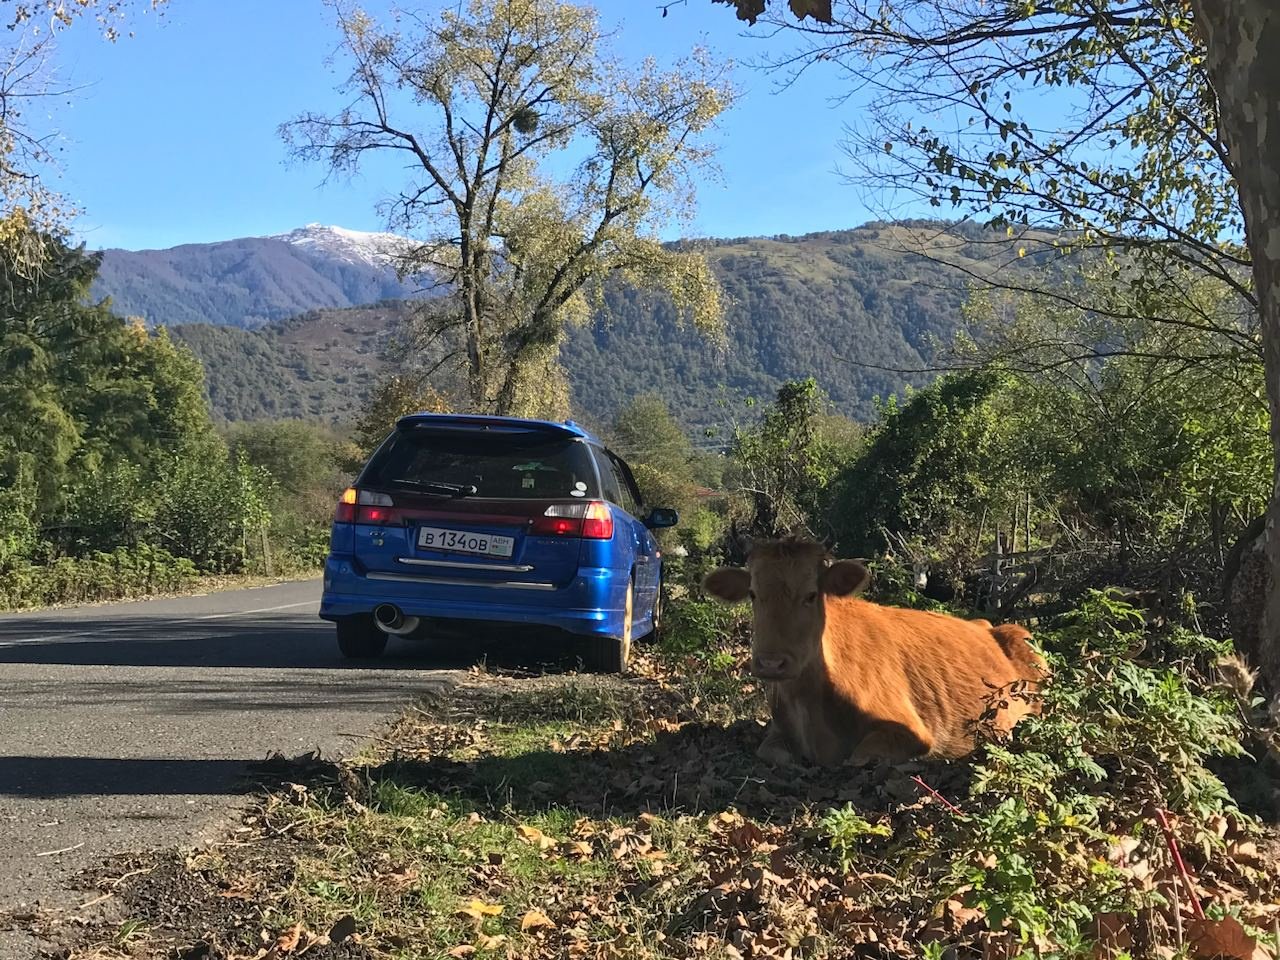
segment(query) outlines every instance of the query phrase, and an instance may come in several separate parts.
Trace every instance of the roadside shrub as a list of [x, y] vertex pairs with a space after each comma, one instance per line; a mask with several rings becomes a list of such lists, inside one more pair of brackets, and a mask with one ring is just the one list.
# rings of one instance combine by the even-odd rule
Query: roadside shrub
[[912, 569], [890, 555], [884, 555], [863, 561], [871, 571], [872, 577], [867, 594], [868, 599], [885, 604], [969, 616], [970, 612], [926, 597], [916, 586]]
[[665, 616], [662, 641], [664, 651], [673, 655], [710, 654], [722, 649], [731, 642], [747, 621], [748, 614], [744, 606], [730, 606], [717, 601], [705, 599], [689, 599], [670, 606]]
[[787, 382], [779, 388], [774, 402], [753, 429], [735, 429], [726, 483], [740, 500], [737, 511], [746, 535], [759, 538], [775, 537], [791, 533], [808, 533], [825, 538], [830, 532], [826, 518], [833, 483], [855, 447], [845, 426], [824, 433], [830, 419], [822, 416], [826, 400], [814, 378]]
[[0, 580], [0, 609], [10, 610], [34, 607], [104, 601], [184, 590], [193, 585], [200, 573], [189, 559], [177, 557], [159, 548], [143, 545], [133, 549], [119, 548], [109, 552], [95, 552], [85, 557], [62, 557], [45, 564], [22, 564], [11, 569]]
[[90, 473], [84, 476], [68, 495], [62, 520], [51, 534], [57, 545], [78, 555], [100, 551], [112, 551], [119, 547], [132, 547], [150, 537], [155, 514], [155, 504], [139, 466], [127, 463], [119, 463]]
[[154, 494], [156, 498], [155, 538], [174, 554], [190, 558], [200, 570], [208, 572], [234, 572], [243, 569], [249, 550], [250, 538], [258, 536], [271, 520], [266, 504], [274, 481], [264, 469], [251, 466], [242, 453], [235, 462], [222, 458], [199, 461], [182, 458], [174, 459], [158, 479]]
[[1030, 955], [1051, 946], [1065, 956], [1090, 953], [1100, 916], [1139, 928], [1138, 912], [1167, 906], [1144, 861], [1156, 864], [1168, 859], [1160, 812], [1167, 811], [1188, 849], [1185, 855], [1211, 861], [1224, 846], [1212, 823], [1228, 821], [1247, 834], [1253, 823], [1239, 811], [1223, 783], [1207, 766], [1212, 758], [1240, 756], [1242, 732], [1234, 700], [1215, 686], [1198, 667], [1226, 653], [1225, 644], [1177, 628], [1163, 633], [1147, 630], [1138, 611], [1108, 594], [1095, 592], [1051, 630], [1039, 635], [1054, 676], [1043, 692], [1043, 714], [1023, 720], [1011, 742], [989, 743], [973, 767], [970, 791], [961, 814], [945, 818], [943, 828], [927, 846], [950, 862], [941, 886], [969, 909], [980, 910], [990, 929], [1011, 929]]
[[645, 394], [636, 398], [617, 414], [610, 428], [611, 446], [627, 458], [646, 506], [676, 509], [681, 517], [677, 528], [659, 530], [656, 536], [663, 548], [669, 550], [679, 545], [690, 551], [707, 548], [717, 539], [723, 528], [715, 529], [714, 515], [708, 513], [699, 495], [700, 488], [720, 483], [722, 468], [719, 456], [699, 451], [661, 398], [654, 394]]
[[648, 507], [659, 507], [675, 509], [683, 516], [691, 511], [696, 502], [693, 485], [686, 479], [672, 474], [662, 469], [645, 463], [640, 462], [631, 464], [636, 482]]
[[329, 550], [331, 529], [328, 522], [318, 522], [290, 513], [286, 513], [273, 520], [271, 528], [271, 541], [273, 572], [279, 574], [312, 573], [322, 567]]
[[682, 514], [679, 529], [681, 543], [690, 553], [705, 554], [718, 544], [725, 534], [728, 524], [727, 519], [723, 512], [697, 505], [687, 516]]
[[35, 488], [28, 469], [20, 468], [12, 486], [0, 487], [0, 571], [4, 571], [29, 560], [38, 542], [38, 530], [33, 517], [35, 505]]
[[[1004, 957], [1094, 957], [1103, 930], [1136, 944], [1160, 927], [1171, 933], [1174, 922], [1167, 893], [1177, 882], [1161, 817], [1201, 883], [1231, 877], [1219, 890], [1220, 911], [1249, 911], [1248, 904], [1274, 897], [1274, 883], [1243, 861], [1231, 861], [1229, 848], [1258, 830], [1209, 766], [1213, 759], [1242, 755], [1242, 728], [1235, 699], [1215, 685], [1203, 669], [1226, 652], [1226, 644], [1176, 628], [1153, 632], [1134, 608], [1108, 593], [1092, 593], [1072, 612], [1037, 636], [1053, 672], [1040, 694], [1043, 714], [1023, 720], [1012, 737], [985, 742], [970, 766], [968, 796], [956, 797], [956, 805], [931, 804], [909, 831], [896, 824], [893, 838], [883, 837], [851, 814], [829, 814], [819, 831], [846, 864], [858, 851], [900, 865], [896, 895], [904, 911], [926, 890], [928, 899], [971, 919], [938, 944], [960, 947], [1000, 937]], [[1244, 916], [1245, 922], [1261, 923], [1261, 916]]]
[[923, 390], [909, 391], [901, 404], [895, 396], [879, 405], [879, 421], [861, 455], [842, 464], [833, 491], [833, 523], [841, 549], [854, 556], [878, 553], [890, 545], [885, 536], [925, 539], [944, 554], [958, 553], [965, 557], [981, 547], [977, 532], [983, 507], [989, 506], [994, 517], [1010, 493], [1001, 486], [1019, 489], [1007, 465], [1006, 439], [1010, 418], [997, 415], [995, 399], [1004, 381], [989, 373], [970, 373], [942, 378]]

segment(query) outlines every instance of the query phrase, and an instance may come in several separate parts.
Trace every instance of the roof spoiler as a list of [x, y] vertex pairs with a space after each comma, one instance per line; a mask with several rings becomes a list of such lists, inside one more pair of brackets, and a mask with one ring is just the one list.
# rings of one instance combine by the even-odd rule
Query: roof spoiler
[[424, 430], [446, 432], [466, 432], [513, 435], [522, 434], [542, 434], [550, 437], [573, 438], [584, 438], [586, 433], [571, 420], [561, 423], [520, 418], [483, 415], [418, 413], [404, 416], [396, 421], [396, 430]]

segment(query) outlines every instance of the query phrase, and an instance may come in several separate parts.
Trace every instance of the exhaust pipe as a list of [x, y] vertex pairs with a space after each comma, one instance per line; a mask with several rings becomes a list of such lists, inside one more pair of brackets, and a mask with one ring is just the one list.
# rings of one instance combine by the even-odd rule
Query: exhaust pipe
[[417, 629], [420, 622], [419, 618], [414, 616], [406, 617], [399, 608], [391, 604], [381, 604], [374, 609], [373, 616], [379, 628], [385, 633], [392, 635], [406, 635]]

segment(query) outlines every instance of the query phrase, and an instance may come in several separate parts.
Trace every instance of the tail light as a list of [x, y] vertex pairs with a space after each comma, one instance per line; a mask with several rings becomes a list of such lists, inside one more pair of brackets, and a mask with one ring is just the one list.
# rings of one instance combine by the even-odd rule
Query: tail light
[[566, 536], [605, 540], [611, 539], [614, 531], [614, 521], [608, 505], [599, 501], [579, 503], [555, 504], [548, 507], [542, 516], [535, 518], [531, 530], [531, 534], [543, 536]]
[[334, 518], [335, 522], [344, 523], [354, 522], [358, 492], [355, 488], [347, 488], [343, 493], [337, 505]]
[[612, 514], [607, 504], [598, 501], [587, 504], [587, 509], [583, 523], [582, 536], [587, 539], [607, 540], [613, 538], [614, 524]]
[[386, 494], [352, 488], [348, 488], [343, 494], [337, 506], [335, 517], [335, 522], [350, 523], [382, 524], [400, 521], [400, 512], [394, 508], [393, 500]]

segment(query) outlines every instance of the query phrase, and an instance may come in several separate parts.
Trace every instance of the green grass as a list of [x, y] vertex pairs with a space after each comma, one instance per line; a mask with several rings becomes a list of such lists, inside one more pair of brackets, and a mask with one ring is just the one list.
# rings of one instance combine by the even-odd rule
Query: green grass
[[[1256, 924], [1260, 906], [1280, 897], [1280, 876], [1230, 860], [1225, 851], [1260, 836], [1251, 822], [1219, 801], [1199, 757], [1229, 750], [1232, 723], [1190, 673], [1177, 680], [1165, 666], [1142, 667], [1100, 649], [1057, 665], [1065, 686], [1051, 692], [1047, 716], [1021, 727], [1013, 743], [991, 746], [973, 762], [833, 770], [770, 770], [756, 760], [758, 695], [735, 670], [741, 652], [717, 637], [709, 612], [689, 609], [683, 642], [661, 660], [661, 671], [631, 679], [475, 677], [447, 699], [412, 711], [350, 767], [266, 799], [249, 843], [192, 861], [189, 867], [226, 889], [251, 889], [262, 920], [225, 937], [244, 946], [263, 928], [273, 937], [297, 923], [320, 933], [348, 915], [373, 954], [397, 957], [666, 958], [847, 955], [868, 937], [898, 955], [917, 955], [930, 937], [960, 957], [992, 949], [1030, 956], [1032, 939], [999, 930], [999, 917], [1062, 945], [1055, 957], [1091, 957], [1089, 923], [1098, 912], [1121, 912], [1154, 899], [1122, 865], [1097, 870], [1120, 835], [1139, 842], [1142, 858], [1162, 865], [1166, 840], [1149, 821], [1149, 781], [1132, 779], [1142, 769], [1159, 769], [1186, 858], [1220, 907]], [[1069, 648], [1116, 611], [1094, 604], [1057, 639]], [[1201, 849], [1194, 839], [1208, 814], [1222, 819], [1227, 839]], [[275, 866], [263, 877], [240, 861], [243, 848], [265, 849]], [[1128, 792], [1112, 797], [1092, 776], [1101, 763]], [[955, 803], [938, 804], [922, 783]]]
[[[527, 941], [536, 931], [521, 932], [521, 923], [531, 909], [554, 910], [545, 904], [545, 891], [554, 889], [559, 897], [588, 896], [617, 882], [621, 863], [593, 846], [587, 855], [565, 855], [559, 846], [570, 839], [581, 818], [575, 811], [553, 807], [541, 814], [495, 819], [480, 816], [470, 803], [389, 781], [373, 785], [368, 810], [344, 822], [340, 831], [326, 833], [326, 857], [311, 857], [300, 863], [293, 896], [296, 909], [317, 930], [348, 913], [364, 928], [382, 930], [392, 939], [411, 939], [417, 947], [439, 957], [461, 944], [483, 945], [483, 937], [506, 938], [503, 944]], [[478, 900], [482, 911], [502, 908], [497, 915], [478, 918], [459, 914], [471, 907]], [[624, 824], [613, 819], [592, 823], [592, 831], [605, 834]], [[312, 822], [321, 822], [329, 811], [320, 808]]]

